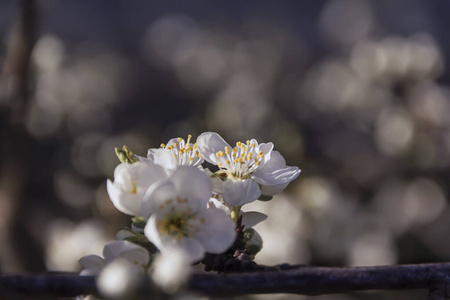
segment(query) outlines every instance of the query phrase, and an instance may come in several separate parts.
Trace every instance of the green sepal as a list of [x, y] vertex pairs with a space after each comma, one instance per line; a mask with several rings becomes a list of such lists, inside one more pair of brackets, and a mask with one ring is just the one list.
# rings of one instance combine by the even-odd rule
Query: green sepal
[[136, 228], [144, 230], [142, 229], [144, 229], [146, 225], [146, 221], [141, 217], [133, 217], [132, 220], [132, 226], [136, 227]]
[[211, 178], [215, 178], [219, 177], [221, 178], [225, 177], [227, 171], [225, 170], [219, 170], [215, 172], [211, 175], [210, 176]]
[[273, 199], [273, 196], [261, 195], [258, 199], [258, 200], [263, 201], [269, 201]]

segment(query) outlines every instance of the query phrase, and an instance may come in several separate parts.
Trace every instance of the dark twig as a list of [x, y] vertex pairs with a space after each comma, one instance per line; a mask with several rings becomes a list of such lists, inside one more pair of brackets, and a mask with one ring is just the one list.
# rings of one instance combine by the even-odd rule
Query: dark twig
[[[317, 295], [348, 292], [359, 290], [391, 290], [414, 289], [430, 289], [429, 300], [443, 300], [450, 296], [448, 287], [450, 282], [450, 263], [436, 263], [430, 264], [387, 266], [344, 268], [312, 267], [296, 267], [288, 270], [274, 271], [261, 271], [246, 273], [215, 274], [211, 273], [196, 273], [191, 276], [188, 287], [191, 291], [210, 296], [220, 297], [250, 294], [285, 293], [308, 295]], [[74, 275], [43, 275], [39, 276], [0, 276], [0, 297], [5, 296], [73, 296], [81, 294], [96, 294], [95, 277], [82, 277]], [[146, 291], [146, 295], [159, 294], [152, 285], [148, 285], [142, 289]]]

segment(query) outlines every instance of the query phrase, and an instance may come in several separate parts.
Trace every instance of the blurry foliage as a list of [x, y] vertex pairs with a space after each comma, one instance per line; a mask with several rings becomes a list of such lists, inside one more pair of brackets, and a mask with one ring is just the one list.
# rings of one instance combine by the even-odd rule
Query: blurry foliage
[[[322, 265], [372, 265], [450, 260], [450, 210], [447, 200], [450, 157], [450, 92], [443, 47], [450, 47], [444, 24], [450, 23], [436, 2], [330, 0], [313, 2], [304, 1], [279, 3], [251, 1], [242, 6], [225, 2], [223, 11], [208, 5], [178, 6], [176, 10], [170, 4], [140, 3], [141, 7], [121, 0], [104, 10], [96, 1], [41, 2], [39, 8], [39, 37], [32, 53], [32, 79], [23, 124], [10, 122], [13, 102], [9, 94], [16, 78], [3, 72], [0, 83], [0, 240], [6, 245], [0, 252], [2, 271], [42, 271], [44, 265], [53, 270], [76, 270], [76, 259], [87, 253], [100, 253], [104, 242], [113, 238], [113, 232], [130, 221], [113, 209], [105, 190], [105, 179], [111, 177], [117, 162], [113, 148], [126, 144], [139, 155], [173, 137], [215, 130], [229, 140], [253, 137], [263, 141], [272, 141], [290, 165], [299, 165], [303, 172], [286, 192], [270, 203], [254, 203], [262, 210], [271, 210], [271, 218], [259, 230], [264, 240], [264, 248], [258, 257], [260, 263], [273, 264], [283, 262]], [[14, 7], [9, 0], [0, 4], [2, 42], [5, 50], [14, 20], [9, 16]], [[6, 50], [0, 52], [0, 61], [7, 64]], [[32, 257], [25, 262], [20, 261], [24, 254]], [[32, 243], [32, 254], [23, 248]], [[341, 299], [358, 299], [356, 294]]]

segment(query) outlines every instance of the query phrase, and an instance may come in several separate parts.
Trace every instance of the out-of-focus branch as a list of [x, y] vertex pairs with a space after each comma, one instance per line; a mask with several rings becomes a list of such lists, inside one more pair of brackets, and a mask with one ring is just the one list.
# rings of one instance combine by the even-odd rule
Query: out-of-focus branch
[[30, 56], [36, 40], [36, 0], [22, 0], [20, 3], [20, 10], [18, 16], [18, 20], [15, 25], [8, 45], [7, 55], [2, 69], [0, 79], [6, 87], [6, 95], [12, 106], [12, 117], [14, 122], [22, 123], [29, 95], [30, 84], [29, 80], [30, 74]]
[[[301, 266], [282, 271], [266, 271], [246, 273], [219, 274], [207, 273], [196, 273], [191, 276], [188, 287], [191, 292], [217, 297], [223, 297], [253, 294], [288, 293], [307, 295], [317, 295], [339, 293], [361, 290], [391, 290], [414, 289], [429, 289], [428, 300], [440, 300], [447, 299], [450, 295], [450, 263], [436, 263], [430, 264], [387, 266], [340, 268], [316, 267], [305, 267]], [[83, 277], [75, 275], [43, 275], [39, 276], [0, 276], [0, 296], [24, 295], [31, 296], [73, 296], [81, 294], [96, 294], [95, 277]], [[142, 280], [146, 283], [141, 289], [148, 298], [154, 298], [153, 296], [161, 295], [148, 280]]]

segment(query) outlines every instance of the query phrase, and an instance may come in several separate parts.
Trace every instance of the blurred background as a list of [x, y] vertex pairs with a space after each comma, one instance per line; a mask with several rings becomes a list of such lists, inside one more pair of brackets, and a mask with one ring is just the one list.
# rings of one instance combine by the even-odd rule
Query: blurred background
[[[450, 208], [448, 203], [450, 154], [449, 20], [450, 5], [449, 1], [391, 0], [367, 1], [355, 0], [273, 1], [265, 0], [237, 2], [223, 1], [108, 1], [2, 0], [0, 7], [0, 271], [7, 273], [42, 272], [46, 270], [79, 271], [78, 258], [90, 254], [100, 254], [103, 247], [121, 227], [129, 225], [129, 218], [116, 210], [109, 201], [105, 186], [117, 163], [114, 148], [126, 144], [139, 156], [173, 137], [197, 136], [204, 131], [216, 131], [231, 143], [255, 137], [260, 142], [272, 141], [290, 165], [300, 166], [302, 173], [285, 191], [269, 203], [254, 203], [244, 208], [267, 212], [269, 219], [256, 227], [266, 244], [256, 261], [263, 264], [296, 263], [325, 266], [352, 266], [438, 262], [450, 260]], [[322, 299], [424, 299], [426, 292], [367, 292], [318, 297]], [[301, 295], [290, 298], [310, 299]]]

